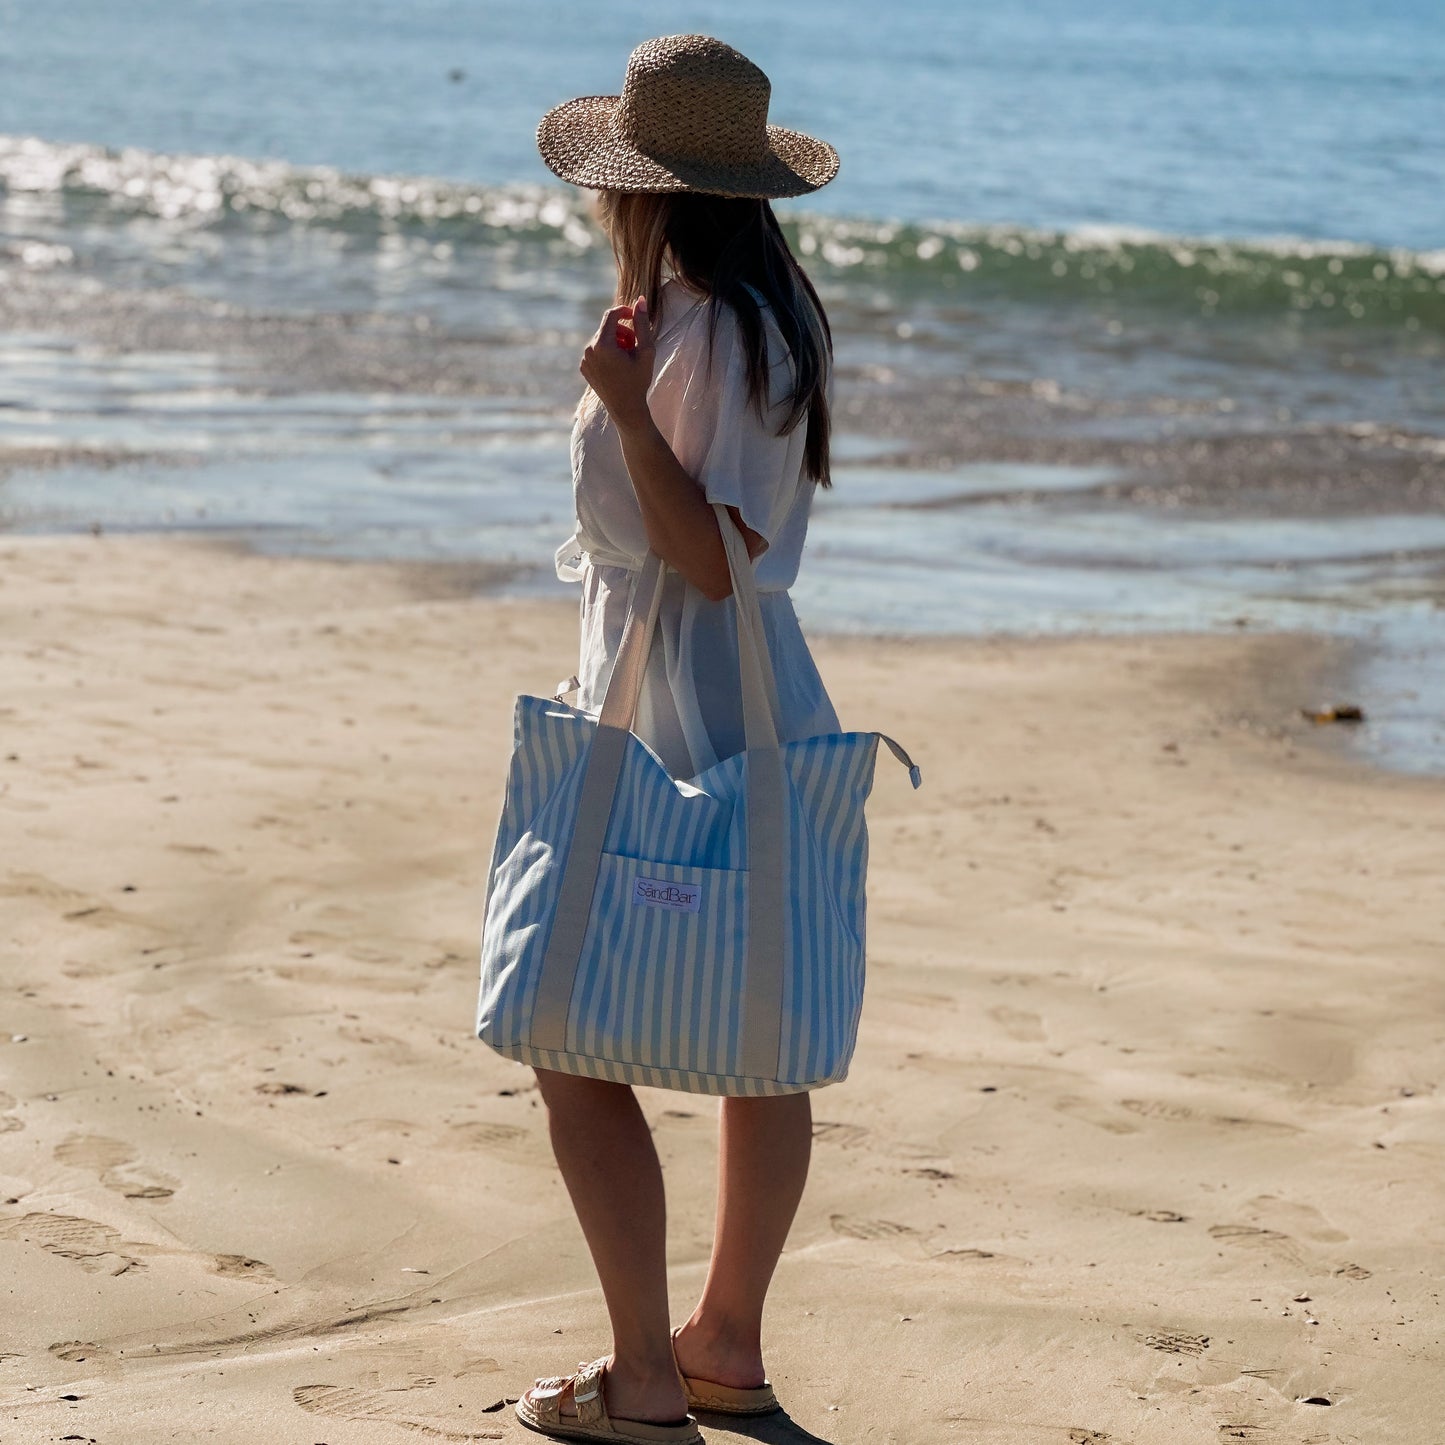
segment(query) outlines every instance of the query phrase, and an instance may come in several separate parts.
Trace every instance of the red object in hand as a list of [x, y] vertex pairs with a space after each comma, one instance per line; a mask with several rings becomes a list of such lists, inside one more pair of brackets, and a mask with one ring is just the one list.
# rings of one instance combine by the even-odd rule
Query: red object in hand
[[635, 331], [627, 329], [619, 322], [616, 327], [616, 343], [620, 348], [631, 351], [636, 349], [637, 341]]

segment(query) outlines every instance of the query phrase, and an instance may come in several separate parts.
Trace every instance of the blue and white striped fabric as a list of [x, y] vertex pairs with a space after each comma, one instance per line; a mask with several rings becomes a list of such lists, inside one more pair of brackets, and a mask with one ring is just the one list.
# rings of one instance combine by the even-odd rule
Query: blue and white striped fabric
[[[853, 1053], [864, 988], [867, 834], [863, 809], [872, 786], [880, 733], [852, 732], [752, 747], [687, 780], [675, 780], [642, 740], [608, 722], [612, 687], [599, 717], [556, 701], [523, 695], [516, 701], [514, 750], [493, 857], [483, 923], [477, 1036], [505, 1056], [528, 1064], [604, 1079], [708, 1094], [765, 1095], [800, 1091], [843, 1079]], [[636, 678], [619, 657], [613, 685], [625, 692]], [[643, 662], [656, 614], [638, 626]], [[639, 591], [661, 578], [650, 557]], [[588, 767], [602, 775], [588, 802]], [[596, 824], [590, 835], [578, 820], [591, 814]]]
[[[494, 878], [485, 923], [478, 1035], [501, 1053], [537, 1066], [702, 1093], [778, 1094], [843, 1078], [853, 1049], [864, 986], [865, 876], [868, 846], [862, 807], [871, 788], [878, 737], [873, 733], [836, 734], [783, 745], [788, 886], [784, 941], [782, 1044], [774, 1077], [739, 1078], [748, 882], [745, 754], [735, 754], [688, 782], [676, 782], [646, 745], [630, 735], [567, 1019], [567, 1058], [529, 1046], [530, 1025], [550, 917], [555, 908], [594, 718], [567, 705], [524, 696], [517, 700], [515, 749], [493, 862]], [[698, 912], [634, 902], [638, 878], [700, 888]]]

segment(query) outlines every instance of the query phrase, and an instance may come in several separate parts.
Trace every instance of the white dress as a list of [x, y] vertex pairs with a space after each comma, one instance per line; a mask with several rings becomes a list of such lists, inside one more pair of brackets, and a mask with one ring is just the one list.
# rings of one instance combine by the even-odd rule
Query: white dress
[[[788, 589], [797, 577], [815, 483], [802, 472], [807, 420], [782, 437], [773, 434], [787, 414], [792, 381], [792, 356], [768, 304], [762, 310], [772, 380], [768, 416], [762, 423], [747, 397], [745, 349], [735, 311], [725, 303], [719, 316], [710, 378], [707, 369], [707, 301], [671, 277], [664, 283], [653, 324], [657, 350], [649, 398], [650, 413], [684, 469], [699, 482], [708, 500], [733, 506], [768, 545], [755, 562], [764, 630], [778, 686], [780, 741], [794, 740], [842, 730], [798, 623]], [[634, 728], [676, 778], [688, 779], [745, 747], [741, 712], [735, 605], [731, 596], [714, 602], [675, 571], [668, 572]], [[557, 576], [581, 583], [581, 636], [578, 707], [599, 710], [622, 636], [632, 585], [649, 549], [645, 527], [616, 430], [602, 405], [574, 426], [570, 451], [578, 530], [556, 551]], [[831, 368], [826, 385], [832, 402]]]

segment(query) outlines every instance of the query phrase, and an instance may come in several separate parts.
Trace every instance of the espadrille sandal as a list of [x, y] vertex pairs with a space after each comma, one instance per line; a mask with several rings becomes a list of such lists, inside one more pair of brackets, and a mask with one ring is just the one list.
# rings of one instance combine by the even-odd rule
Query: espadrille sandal
[[[760, 1415], [774, 1412], [782, 1408], [769, 1381], [765, 1379], [761, 1387], [741, 1388], [685, 1375], [679, 1367], [689, 1407], [721, 1414], [740, 1415]], [[673, 1329], [672, 1334], [675, 1358], [675, 1343], [678, 1329]]]
[[[515, 1411], [521, 1423], [532, 1430], [562, 1439], [607, 1442], [617, 1445], [704, 1445], [694, 1417], [689, 1413], [680, 1424], [662, 1424], [608, 1416], [603, 1396], [603, 1376], [607, 1356], [591, 1362], [582, 1362], [577, 1372], [570, 1376], [542, 1377], [516, 1401]], [[575, 1417], [563, 1417], [560, 1408], [567, 1387], [571, 1386], [577, 1413]]]

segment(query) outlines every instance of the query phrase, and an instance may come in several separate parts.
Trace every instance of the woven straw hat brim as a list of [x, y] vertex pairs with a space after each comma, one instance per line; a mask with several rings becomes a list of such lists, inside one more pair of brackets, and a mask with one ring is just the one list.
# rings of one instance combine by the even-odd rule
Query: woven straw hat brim
[[838, 172], [839, 154], [831, 144], [776, 124], [766, 124], [769, 152], [757, 163], [726, 166], [679, 158], [663, 160], [646, 155], [611, 133], [610, 122], [622, 96], [581, 96], [547, 110], [537, 128], [537, 145], [545, 163], [560, 179], [586, 188], [665, 192], [690, 190], [743, 197], [775, 198], [807, 194], [830, 182]]

